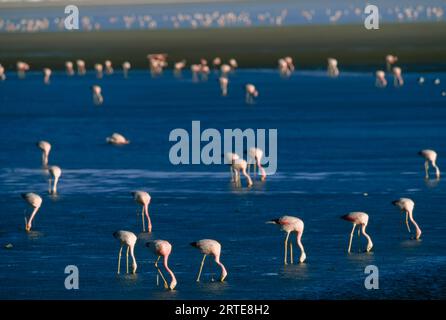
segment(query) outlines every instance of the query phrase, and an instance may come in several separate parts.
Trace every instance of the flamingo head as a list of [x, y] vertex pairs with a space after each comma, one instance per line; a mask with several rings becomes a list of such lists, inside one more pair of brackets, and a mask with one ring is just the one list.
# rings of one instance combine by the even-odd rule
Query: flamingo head
[[174, 290], [177, 284], [177, 280], [174, 278], [174, 280], [173, 278], [170, 284], [169, 287], [170, 290]]
[[299, 257], [299, 262], [302, 263], [306, 260], [306, 253], [304, 252], [302, 252], [300, 258]]
[[137, 263], [135, 262], [136, 263], [132, 264], [132, 273], [135, 274], [136, 274], [137, 267]]
[[220, 281], [223, 282], [227, 276], [228, 273], [227, 272], [224, 268], [222, 271], [222, 272]]
[[373, 247], [373, 245], [372, 241], [369, 241], [367, 245], [367, 247], [366, 251], [369, 252], [370, 252]]

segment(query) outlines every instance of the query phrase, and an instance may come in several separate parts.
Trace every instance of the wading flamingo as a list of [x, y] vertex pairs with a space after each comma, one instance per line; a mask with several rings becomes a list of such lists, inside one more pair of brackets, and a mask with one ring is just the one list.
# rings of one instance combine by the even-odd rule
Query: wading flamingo
[[122, 135], [118, 133], [113, 133], [111, 136], [106, 138], [106, 142], [110, 144], [117, 145], [125, 145], [130, 143], [130, 141], [128, 140]]
[[3, 81], [6, 79], [5, 71], [4, 67], [0, 64], [0, 80]]
[[225, 76], [230, 73], [231, 69], [230, 65], [226, 64], [222, 64], [224, 65], [221, 65], [220, 69], [222, 76]]
[[232, 70], [236, 70], [234, 69], [238, 68], [238, 61], [237, 63], [236, 59], [232, 58], [229, 61], [229, 65], [230, 65]]
[[[172, 251], [172, 245], [168, 241], [162, 240], [154, 240], [146, 243], [146, 247], [148, 247], [156, 256], [157, 254], [157, 259], [155, 263], [155, 268], [156, 268], [164, 283], [164, 287], [167, 289], [174, 290], [177, 284], [176, 278], [173, 272], [168, 265], [168, 259]], [[161, 257], [163, 257], [163, 263], [164, 267], [171, 277], [171, 281], [168, 286], [166, 279], [161, 271], [158, 266], [158, 262]]]
[[338, 77], [340, 72], [339, 71], [338, 66], [338, 62], [336, 59], [332, 58], [328, 58], [327, 61], [328, 65], [327, 68], [327, 72], [330, 77]]
[[[369, 215], [363, 212], [351, 212], [341, 217], [342, 219], [353, 223], [353, 228], [350, 237], [348, 249], [348, 253], [352, 252], [351, 251], [352, 239], [353, 239], [354, 231], [356, 226], [359, 225], [361, 226], [361, 232], [367, 240], [368, 241], [366, 251], [368, 252], [372, 249], [373, 245], [372, 241], [369, 235], [365, 232], [369, 219]], [[358, 236], [360, 236], [359, 231], [358, 232]]]
[[391, 71], [393, 64], [394, 64], [398, 61], [398, 57], [391, 54], [390, 54], [385, 57], [386, 62], [386, 67], [388, 71]]
[[137, 239], [136, 235], [129, 231], [120, 230], [113, 233], [113, 237], [120, 241], [120, 248], [118, 256], [118, 267], [117, 274], [120, 274], [120, 270], [122, 250], [124, 246], [127, 246], [126, 255], [126, 273], [129, 274], [129, 261], [128, 257], [130, 253], [132, 260], [132, 273], [135, 274], [137, 269], [137, 264], [136, 259], [134, 253], [134, 249]]
[[28, 204], [30, 206], [34, 209], [33, 210], [28, 220], [25, 216], [25, 227], [26, 231], [30, 231], [32, 227], [32, 223], [34, 219], [37, 212], [41, 206], [42, 202], [42, 198], [38, 195], [35, 193], [22, 193], [21, 195], [22, 197]]
[[221, 248], [221, 244], [215, 240], [209, 239], [203, 239], [196, 242], [192, 242], [191, 245], [196, 248], [200, 250], [202, 254], [204, 254], [196, 281], [199, 282], [206, 257], [210, 255], [214, 256], [215, 261], [217, 265], [221, 266], [221, 274], [220, 281], [223, 282], [228, 274], [224, 265], [220, 262]]
[[435, 169], [436, 171], [436, 178], [439, 179], [440, 177], [440, 170], [436, 163], [437, 158], [437, 154], [434, 150], [426, 149], [418, 152], [418, 154], [424, 158], [425, 160], [425, 178], [429, 180], [429, 161]]
[[404, 81], [402, 77], [402, 71], [400, 67], [395, 67], [391, 70], [393, 71], [394, 79], [394, 85], [395, 87], [399, 87], [404, 85]]
[[252, 104], [254, 103], [254, 99], [256, 96], [257, 98], [259, 94], [256, 88], [253, 84], [246, 84], [245, 89], [246, 93], [246, 97], [245, 100], [247, 104]]
[[44, 82], [45, 84], [49, 84], [50, 82], [50, 78], [52, 73], [51, 69], [47, 68], [44, 68], [43, 70], [44, 78]]
[[21, 80], [22, 79], [25, 77], [26, 73], [29, 69], [30, 68], [28, 64], [22, 61], [18, 61], [16, 65], [17, 69], [18, 76]]
[[96, 85], [93, 85], [91, 88], [93, 96], [93, 102], [95, 105], [99, 105], [103, 104], [104, 99], [103, 98], [102, 94], [102, 90], [100, 86]]
[[243, 175], [244, 175], [247, 181], [247, 187], [251, 187], [253, 184], [252, 180], [250, 176], [247, 172], [247, 169], [248, 165], [246, 160], [238, 158], [238, 159], [233, 158], [232, 165], [231, 164], [233, 174], [234, 176], [234, 181], [236, 185], [241, 187], [240, 171]]
[[227, 77], [223, 77], [223, 76], [219, 78], [219, 80], [222, 96], [226, 96], [228, 92], [228, 85], [229, 81]]
[[85, 61], [83, 60], [77, 60], [76, 63], [77, 67], [77, 71], [78, 75], [85, 75], [86, 73]]
[[142, 224], [143, 232], [145, 232], [145, 226], [144, 215], [147, 217], [148, 225], [147, 229], [149, 233], [152, 231], [152, 227], [151, 220], [149, 214], [148, 209], [151, 199], [151, 197], [147, 192], [143, 191], [136, 191], [132, 192], [132, 196], [133, 196], [135, 201], [142, 206], [141, 217], [142, 215]]
[[57, 185], [62, 172], [61, 168], [57, 166], [51, 166], [48, 168], [50, 176], [49, 181], [49, 193], [52, 194], [57, 194]]
[[375, 83], [376, 87], [383, 88], [387, 86], [387, 81], [385, 77], [385, 72], [381, 70], [377, 70], [379, 71], [376, 71], [376, 79]]
[[290, 73], [287, 62], [286, 63], [285, 59], [282, 58], [278, 60], [278, 66], [279, 72], [282, 77], [286, 77], [290, 76]]
[[65, 64], [66, 74], [70, 76], [74, 75], [74, 73], [73, 62], [71, 61], [66, 61]]
[[294, 71], [295, 70], [294, 61], [293, 63], [293, 58], [289, 56], [285, 57], [284, 59], [288, 66], [288, 68], [290, 72], [290, 73]]
[[51, 144], [48, 142], [43, 140], [36, 143], [37, 147], [42, 151], [42, 165], [45, 169], [48, 165], [48, 162], [49, 154], [51, 150]]
[[409, 224], [409, 218], [416, 230], [416, 234], [415, 238], [417, 241], [420, 237], [422, 232], [418, 225], [415, 221], [413, 217], [413, 212], [415, 204], [414, 201], [408, 198], [401, 198], [398, 200], [392, 201], [393, 205], [398, 207], [401, 211], [406, 213], [406, 225], [409, 233], [411, 232]]
[[103, 66], [102, 64], [96, 63], [94, 66], [94, 68], [96, 72], [96, 76], [99, 80], [100, 79], [103, 77]]
[[182, 71], [182, 70], [186, 65], [186, 61], [184, 60], [177, 62], [174, 64], [174, 71], [175, 75], [180, 75]]
[[131, 68], [131, 66], [130, 62], [126, 61], [124, 62], [123, 62], [122, 66], [124, 78], [127, 78], [128, 77], [128, 73]]
[[109, 75], [113, 74], [113, 69], [112, 62], [110, 60], [106, 60], [104, 63], [105, 67], [105, 72], [108, 76]]
[[239, 155], [235, 153], [229, 152], [227, 152], [224, 156], [224, 162], [225, 164], [229, 164], [230, 166], [231, 182], [235, 182], [236, 180], [235, 172], [233, 166], [234, 162], [240, 159]]
[[[287, 265], [287, 254], [288, 240], [291, 232], [296, 232], [297, 236], [297, 246], [301, 249], [301, 254], [299, 260], [300, 263], [303, 263], [306, 259], [306, 255], [303, 244], [302, 245], [301, 239], [303, 234], [304, 228], [304, 222], [300, 219], [296, 217], [290, 216], [282, 216], [282, 217], [268, 221], [267, 223], [276, 224], [281, 226], [281, 230], [287, 233], [284, 244], [284, 264]], [[293, 265], [293, 251], [292, 240], [290, 243], [290, 261]]]
[[192, 77], [193, 82], [197, 82], [198, 80], [198, 74], [201, 70], [201, 65], [197, 64], [192, 64], [190, 68], [191, 69]]
[[248, 152], [251, 159], [248, 169], [249, 170], [251, 163], [254, 165], [254, 174], [258, 173], [257, 172], [257, 168], [255, 167], [258, 167], [261, 174], [261, 179], [262, 181], [266, 180], [266, 173], [262, 165], [261, 166], [261, 161], [263, 157], [264, 153], [262, 152], [264, 151], [259, 148], [251, 147]]
[[215, 57], [212, 62], [214, 69], [217, 70], [220, 66], [222, 63], [222, 61], [220, 57]]

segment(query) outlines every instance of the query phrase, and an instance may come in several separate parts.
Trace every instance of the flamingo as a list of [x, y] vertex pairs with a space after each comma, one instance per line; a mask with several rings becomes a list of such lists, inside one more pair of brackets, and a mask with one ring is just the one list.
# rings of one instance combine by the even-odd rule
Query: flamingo
[[[297, 244], [301, 251], [301, 254], [298, 262], [303, 263], [306, 259], [306, 255], [304, 247], [301, 241], [304, 229], [304, 222], [300, 219], [296, 217], [292, 216], [286, 216], [286, 215], [279, 218], [268, 221], [267, 223], [281, 225], [281, 230], [287, 233], [284, 244], [284, 264], [287, 265], [287, 254], [288, 240], [291, 232], [296, 232], [297, 236]], [[290, 243], [290, 261], [293, 265], [293, 251], [292, 240]]]
[[145, 232], [145, 227], [144, 214], [147, 218], [148, 222], [148, 227], [147, 229], [149, 233], [152, 231], [152, 227], [151, 220], [149, 214], [148, 209], [151, 199], [151, 197], [147, 192], [143, 191], [136, 191], [132, 192], [132, 196], [133, 196], [135, 201], [142, 206], [142, 210], [141, 214], [142, 218], [142, 224], [143, 232]]
[[126, 255], [126, 273], [129, 274], [129, 261], [128, 257], [130, 253], [132, 260], [132, 273], [135, 274], [137, 269], [137, 264], [136, 259], [134, 253], [134, 249], [137, 239], [136, 235], [129, 231], [120, 230], [113, 233], [113, 237], [120, 241], [120, 248], [118, 258], [118, 267], [117, 274], [120, 274], [120, 270], [122, 250], [125, 244], [127, 246]]
[[398, 61], [398, 57], [391, 54], [390, 54], [388, 55], [387, 55], [385, 59], [386, 61], [386, 66], [388, 71], [390, 71], [392, 67], [392, 65], [396, 63]]
[[295, 70], [294, 61], [293, 63], [293, 58], [289, 56], [285, 57], [284, 59], [288, 66], [288, 68], [290, 72], [290, 73], [294, 71]]
[[254, 103], [254, 97], [256, 97], [259, 95], [257, 90], [255, 86], [252, 84], [246, 84], [245, 88], [246, 94], [246, 103], [250, 104]]
[[400, 198], [400, 199], [393, 201], [392, 202], [393, 205], [399, 207], [400, 211], [406, 213], [406, 225], [409, 233], [411, 232], [409, 224], [409, 219], [415, 227], [416, 231], [416, 235], [415, 240], [419, 240], [420, 237], [422, 232], [418, 225], [415, 221], [413, 217], [413, 212], [415, 204], [414, 201], [408, 198]]
[[426, 149], [418, 152], [418, 154], [422, 156], [425, 160], [425, 174], [426, 172], [425, 178], [429, 180], [429, 162], [431, 162], [432, 166], [435, 168], [436, 172], [436, 178], [439, 179], [440, 177], [440, 170], [436, 163], [437, 158], [437, 154], [434, 150]]
[[403, 86], [404, 82], [403, 78], [402, 77], [402, 71], [400, 67], [395, 67], [391, 70], [393, 71], [394, 79], [394, 86], [397, 87]]
[[96, 76], [99, 80], [100, 79], [103, 77], [103, 66], [102, 64], [96, 63], [94, 66], [94, 68], [96, 72]]
[[228, 85], [229, 81], [227, 77], [222, 76], [222, 77], [219, 78], [220, 88], [221, 88], [222, 96], [226, 96], [228, 92]]
[[197, 82], [198, 80], [198, 74], [201, 70], [201, 65], [197, 64], [192, 64], [190, 68], [191, 69], [192, 77], [193, 82]]
[[[168, 259], [172, 251], [172, 245], [168, 241], [162, 240], [154, 240], [146, 243], [146, 247], [152, 250], [153, 254], [157, 255], [157, 259], [155, 263], [155, 267], [163, 280], [165, 289], [169, 288], [170, 290], [174, 290], [177, 284], [176, 278], [173, 272], [168, 265]], [[161, 271], [158, 266], [158, 262], [162, 255], [163, 259], [163, 263], [164, 267], [171, 277], [171, 281], [168, 286], [166, 279]]]
[[285, 77], [290, 75], [290, 74], [287, 62], [283, 59], [282, 58], [278, 60], [278, 67], [280, 75]]
[[327, 68], [327, 72], [330, 77], [338, 77], [340, 72], [339, 71], [338, 66], [338, 62], [336, 59], [332, 58], [328, 58], [327, 60], [328, 64]]
[[383, 88], [387, 86], [387, 81], [385, 77], [385, 72], [381, 70], [377, 70], [379, 71], [376, 71], [376, 79], [375, 83], [376, 87]]
[[205, 65], [201, 65], [200, 72], [201, 70], [201, 77], [203, 81], [207, 81], [209, 73], [210, 73], [210, 69], [208, 65], [207, 64]]
[[441, 81], [439, 78], [436, 78], [434, 81], [434, 85], [440, 85]]
[[174, 66], [174, 72], [177, 76], [178, 75], [182, 72], [182, 69], [186, 66], [186, 62], [185, 60], [181, 60], [181, 61], [175, 63]]
[[231, 167], [232, 171], [231, 172], [233, 176], [233, 180], [237, 185], [241, 186], [240, 174], [240, 170], [245, 177], [247, 181], [247, 187], [251, 187], [253, 184], [252, 180], [250, 176], [247, 172], [247, 169], [248, 165], [246, 160], [239, 158], [239, 156], [235, 154], [233, 154], [231, 162], [232, 162]]
[[259, 148], [251, 147], [249, 150], [249, 155], [253, 161], [254, 167], [254, 171], [256, 174], [256, 167], [257, 165], [259, 169], [261, 174], [261, 179], [262, 181], [266, 180], [266, 173], [262, 165], [261, 164], [261, 160], [263, 157], [263, 150], [262, 150]]
[[106, 142], [110, 144], [117, 145], [125, 145], [130, 143], [130, 141], [128, 140], [122, 135], [118, 133], [113, 133], [111, 136], [106, 138]]
[[231, 70], [231, 66], [227, 64], [222, 64], [224, 65], [221, 65], [220, 69], [222, 76], [224, 76], [228, 74], [228, 72], [229, 74]]
[[215, 57], [212, 62], [214, 69], [219, 69], [217, 68], [221, 65], [222, 61], [220, 57]]
[[122, 64], [122, 66], [124, 77], [125, 78], [129, 77], [128, 76], [128, 71], [130, 70], [131, 66], [130, 62], [126, 61]]
[[4, 67], [0, 64], [0, 80], [4, 81], [6, 78], [5, 71]]
[[223, 282], [228, 274], [226, 269], [224, 265], [220, 262], [221, 248], [221, 244], [215, 240], [209, 239], [203, 239], [196, 242], [192, 242], [191, 245], [196, 248], [200, 250], [204, 255], [201, 264], [197, 279], [196, 281], [199, 282], [206, 257], [210, 255], [214, 256], [215, 261], [217, 265], [221, 266], [221, 274], [220, 281]]
[[419, 77], [418, 79], [418, 83], [421, 85], [423, 85], [425, 82], [425, 78], [423, 77]]
[[106, 60], [104, 63], [105, 67], [105, 72], [108, 76], [109, 75], [113, 74], [113, 69], [112, 62], [110, 60]]
[[[348, 253], [352, 252], [351, 251], [351, 247], [354, 231], [356, 226], [359, 225], [361, 226], [361, 231], [362, 233], [366, 238], [368, 242], [366, 251], [368, 252], [372, 249], [373, 245], [372, 241], [369, 235], [365, 232], [369, 219], [369, 215], [363, 212], [351, 212], [341, 217], [342, 219], [353, 223], [353, 228], [350, 237], [348, 249]], [[358, 236], [360, 236], [359, 231], [358, 229]]]
[[235, 153], [229, 152], [227, 152], [224, 156], [226, 165], [227, 164], [230, 164], [230, 170], [231, 178], [231, 182], [235, 182], [236, 174], [233, 167], [234, 162], [240, 159], [239, 155]]
[[43, 70], [44, 78], [44, 82], [45, 84], [49, 84], [50, 82], [50, 77], [52, 73], [51, 69], [47, 68], [44, 68]]
[[43, 140], [36, 143], [36, 144], [38, 147], [42, 152], [42, 165], [45, 169], [48, 165], [48, 162], [49, 154], [51, 150], [51, 144], [48, 142]]
[[102, 91], [101, 87], [97, 85], [94, 85], [90, 88], [92, 89], [93, 97], [93, 103], [96, 105], [102, 105], [104, 100], [101, 91], [102, 93]]
[[30, 67], [29, 66], [28, 64], [22, 61], [18, 61], [16, 65], [17, 69], [18, 77], [22, 79], [23, 78], [25, 77], [26, 71], [28, 71]]
[[74, 75], [73, 62], [71, 61], [66, 61], [65, 63], [65, 67], [67, 75], [71, 76]]
[[86, 61], [78, 59], [80, 60], [76, 60], [77, 69], [78, 75], [85, 75], [86, 73], [85, 62]]
[[[62, 172], [61, 168], [57, 166], [51, 166], [48, 168], [50, 176], [49, 181], [49, 193], [52, 194], [57, 194], [57, 185]], [[52, 186], [52, 181], [54, 178], [54, 182]]]
[[38, 194], [34, 193], [22, 193], [21, 195], [22, 197], [28, 204], [30, 206], [34, 209], [33, 210], [28, 220], [25, 216], [25, 227], [26, 231], [30, 231], [32, 227], [32, 223], [37, 212], [41, 206], [42, 202], [42, 199]]
[[238, 61], [237, 63], [236, 59], [232, 58], [229, 61], [229, 65], [230, 65], [232, 70], [236, 70], [234, 69], [238, 68]]

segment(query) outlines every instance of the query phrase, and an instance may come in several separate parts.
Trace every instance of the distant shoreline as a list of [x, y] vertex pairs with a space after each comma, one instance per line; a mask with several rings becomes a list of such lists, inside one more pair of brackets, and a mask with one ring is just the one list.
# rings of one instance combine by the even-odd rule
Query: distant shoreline
[[133, 68], [147, 68], [146, 54], [151, 53], [164, 52], [169, 54], [170, 68], [175, 61], [186, 59], [188, 65], [199, 62], [200, 57], [210, 60], [219, 55], [224, 62], [233, 57], [237, 59], [241, 68], [276, 67], [278, 58], [289, 55], [293, 57], [297, 68], [308, 69], [324, 69], [328, 57], [338, 58], [340, 68], [355, 70], [383, 69], [385, 55], [390, 53], [399, 56], [398, 64], [422, 71], [446, 70], [446, 23], [433, 23], [390, 24], [381, 26], [380, 30], [367, 30], [361, 25], [330, 25], [236, 28], [183, 30], [142, 30], [120, 31], [19, 33], [0, 33], [0, 43], [4, 44], [0, 52], [0, 63], [8, 70], [15, 69], [16, 61], [21, 60], [28, 62], [33, 70], [49, 67], [56, 70], [63, 69], [65, 60], [84, 59], [90, 70], [94, 63], [109, 59], [113, 61], [115, 68], [119, 68], [123, 61], [130, 61]]

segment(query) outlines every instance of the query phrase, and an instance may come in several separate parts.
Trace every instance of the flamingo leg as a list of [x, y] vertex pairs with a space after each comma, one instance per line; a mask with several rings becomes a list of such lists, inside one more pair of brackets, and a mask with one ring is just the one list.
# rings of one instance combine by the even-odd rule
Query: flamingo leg
[[354, 233], [354, 231], [356, 226], [357, 225], [353, 224], [353, 227], [350, 237], [348, 249], [348, 253], [352, 252], [351, 251], [351, 246]]
[[293, 259], [293, 245], [291, 240], [290, 245], [290, 260], [291, 264], [294, 264]]
[[409, 214], [406, 210], [406, 224], [409, 234], [411, 232], [409, 224], [409, 220], [408, 222], [409, 218]]
[[257, 165], [255, 161], [254, 164], [254, 172], [253, 170], [254, 173], [255, 178], [257, 175]]
[[145, 228], [144, 213], [144, 207], [143, 205], [141, 213], [142, 219], [142, 224], [143, 232], [145, 232]]
[[287, 265], [287, 245], [290, 233], [291, 232], [288, 232], [286, 238], [285, 237], [284, 248], [284, 264]]
[[204, 254], [201, 264], [197, 279], [196, 281], [199, 282], [200, 280], [201, 274], [205, 260], [207, 256], [208, 255]]
[[120, 268], [121, 260], [121, 256], [123, 247], [122, 244], [118, 255], [118, 269], [117, 274], [120, 274]]
[[428, 179], [429, 177], [429, 162], [427, 161], [425, 161], [425, 178]]
[[[158, 266], [158, 262], [161, 257], [162, 256], [158, 256], [158, 257], [155, 263], [155, 268], [156, 268], [158, 273], [161, 277], [164, 283], [164, 288], [168, 289], [168, 284], [163, 274]], [[158, 284], [158, 276], [157, 278], [157, 286]]]
[[52, 178], [48, 179], [48, 193], [51, 194], [52, 193], [51, 188], [52, 183], [52, 179], [50, 179]]
[[129, 246], [127, 246], [126, 255], [126, 272], [128, 275], [129, 271], [129, 258], [128, 260], [129, 252]]
[[360, 236], [360, 228], [358, 228], [358, 252], [361, 252]]

